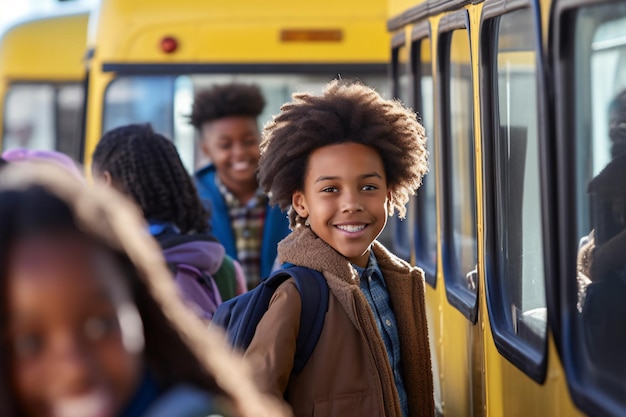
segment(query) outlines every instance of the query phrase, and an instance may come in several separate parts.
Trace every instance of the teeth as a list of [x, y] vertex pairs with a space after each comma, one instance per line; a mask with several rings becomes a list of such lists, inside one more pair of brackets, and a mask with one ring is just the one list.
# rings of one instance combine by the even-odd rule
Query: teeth
[[109, 406], [110, 406], [109, 396], [105, 394], [101, 389], [87, 394], [70, 398], [67, 398], [57, 401], [53, 408], [55, 417], [96, 417], [108, 415]]
[[238, 163], [233, 163], [232, 166], [234, 170], [244, 170], [248, 169], [250, 165], [249, 162], [236, 162]]
[[364, 229], [365, 227], [365, 225], [338, 225], [337, 227], [342, 230], [345, 231], [352, 233], [358, 232]]

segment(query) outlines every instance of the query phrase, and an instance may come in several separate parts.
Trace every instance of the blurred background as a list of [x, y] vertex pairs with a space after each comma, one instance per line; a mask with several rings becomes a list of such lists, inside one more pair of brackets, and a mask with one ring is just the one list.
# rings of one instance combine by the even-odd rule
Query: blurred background
[[9, 0], [0, 0], [0, 34], [10, 25], [24, 18], [36, 16], [44, 16], [47, 14], [53, 13], [58, 10], [61, 11], [65, 10], [70, 11], [75, 8], [80, 8], [89, 7], [95, 3], [95, 0], [21, 0], [17, 1]]

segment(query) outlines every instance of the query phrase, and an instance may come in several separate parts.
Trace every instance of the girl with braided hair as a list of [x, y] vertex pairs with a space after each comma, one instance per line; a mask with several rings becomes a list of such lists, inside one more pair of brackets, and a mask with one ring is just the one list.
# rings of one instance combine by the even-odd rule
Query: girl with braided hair
[[132, 198], [140, 207], [149, 225], [149, 231], [161, 244], [167, 261], [175, 272], [175, 278], [184, 296], [203, 318], [210, 319], [217, 306], [224, 300], [245, 292], [245, 279], [238, 263], [225, 254], [225, 248], [209, 233], [208, 218], [209, 214], [201, 202], [191, 178], [184, 168], [174, 144], [163, 136], [153, 131], [150, 125], [129, 125], [114, 129], [104, 134], [93, 154], [92, 172], [94, 177]]

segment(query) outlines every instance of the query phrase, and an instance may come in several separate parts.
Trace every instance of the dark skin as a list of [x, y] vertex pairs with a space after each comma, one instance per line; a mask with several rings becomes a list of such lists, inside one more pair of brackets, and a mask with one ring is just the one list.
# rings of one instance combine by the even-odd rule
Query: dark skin
[[9, 340], [11, 345], [12, 359], [11, 379], [17, 401], [29, 417], [45, 417], [52, 416], [113, 417], [119, 414], [134, 393], [143, 370], [141, 351], [131, 352], [124, 342], [120, 312], [132, 303], [112, 259], [104, 250], [77, 234], [31, 237], [17, 241], [12, 250], [8, 271]]
[[237, 199], [243, 204], [247, 203], [255, 194], [258, 187], [256, 172], [260, 155], [259, 144], [260, 136], [256, 119], [252, 117], [242, 116], [230, 116], [205, 123], [202, 127], [202, 138], [201, 147], [203, 152], [212, 162], [215, 166], [220, 180]]

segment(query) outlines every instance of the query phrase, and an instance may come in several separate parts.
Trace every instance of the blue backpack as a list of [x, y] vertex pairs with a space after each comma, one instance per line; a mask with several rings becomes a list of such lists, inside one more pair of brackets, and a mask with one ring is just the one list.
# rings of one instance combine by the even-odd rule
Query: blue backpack
[[211, 325], [218, 325], [224, 329], [232, 346], [245, 350], [252, 340], [259, 322], [267, 310], [271, 299], [277, 288], [290, 277], [294, 279], [301, 298], [302, 305], [299, 332], [297, 336], [293, 374], [301, 372], [312, 353], [320, 336], [328, 306], [329, 290], [325, 279], [320, 272], [305, 267], [289, 266], [273, 273], [253, 290], [222, 303], [214, 314]]

